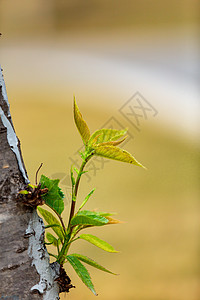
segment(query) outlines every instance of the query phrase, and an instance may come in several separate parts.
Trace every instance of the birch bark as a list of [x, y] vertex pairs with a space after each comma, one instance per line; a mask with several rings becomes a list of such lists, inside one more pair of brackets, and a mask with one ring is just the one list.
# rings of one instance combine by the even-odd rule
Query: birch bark
[[26, 299], [35, 299], [54, 300], [59, 299], [59, 287], [55, 279], [59, 276], [60, 266], [57, 264], [49, 264], [49, 256], [44, 245], [44, 225], [42, 219], [38, 217], [36, 210], [26, 207], [16, 201], [16, 196], [19, 190], [23, 188], [29, 181], [23, 161], [20, 148], [20, 143], [15, 133], [11, 117], [9, 105], [4, 81], [1, 68], [0, 66], [0, 299], [13, 299], [17, 300]]

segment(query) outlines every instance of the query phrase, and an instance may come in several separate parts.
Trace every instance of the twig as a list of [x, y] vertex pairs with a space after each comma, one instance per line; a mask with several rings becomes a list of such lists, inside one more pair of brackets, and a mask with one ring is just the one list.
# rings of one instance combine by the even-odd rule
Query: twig
[[35, 180], [36, 186], [38, 184], [37, 181], [37, 177], [38, 173], [41, 168], [43, 164], [44, 163], [41, 163], [37, 171], [36, 170], [36, 175]]

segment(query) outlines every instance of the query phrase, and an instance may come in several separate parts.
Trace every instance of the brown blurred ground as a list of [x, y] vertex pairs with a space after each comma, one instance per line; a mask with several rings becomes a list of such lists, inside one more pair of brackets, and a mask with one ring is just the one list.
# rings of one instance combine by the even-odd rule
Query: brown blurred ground
[[98, 1], [86, 0], [88, 1], [74, 0], [76, 1], [51, 0], [47, 1], [43, 0], [36, 0], [32, 1], [18, 0], [14, 2], [11, 0], [0, 0], [1, 10], [1, 31], [6, 29], [6, 33], [13, 34], [40, 35], [45, 31], [48, 35], [56, 31], [58, 32], [62, 31], [71, 30], [81, 31], [85, 29], [96, 33], [96, 30], [120, 29], [124, 27], [128, 30], [134, 27], [143, 28], [150, 26], [157, 27], [180, 25], [199, 22], [199, 0], [183, 0], [167, 1], [151, 0], [131, 1], [127, 0], [123, 1], [105, 0]]

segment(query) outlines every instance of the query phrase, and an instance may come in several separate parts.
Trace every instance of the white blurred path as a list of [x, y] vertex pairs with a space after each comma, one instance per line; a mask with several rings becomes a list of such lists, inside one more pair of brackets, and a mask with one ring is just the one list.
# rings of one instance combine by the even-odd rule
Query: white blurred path
[[[49, 88], [53, 91], [59, 91], [73, 95], [74, 93], [81, 98], [81, 95], [101, 95], [101, 101], [104, 100], [115, 108], [118, 108], [138, 90], [158, 111], [158, 115], [159, 119], [167, 121], [171, 127], [175, 126], [180, 129], [190, 134], [197, 134], [199, 127], [200, 113], [199, 88], [198, 88], [200, 73], [198, 51], [199, 50], [195, 38], [184, 36], [165, 43], [160, 40], [155, 43], [154, 41], [140, 44], [124, 40], [117, 43], [110, 41], [99, 42], [91, 40], [76, 42], [68, 40], [59, 42], [33, 42], [13, 43], [1, 46], [0, 53], [0, 61], [2, 66], [5, 70], [6, 81], [9, 87], [24, 86], [29, 90], [33, 87], [44, 88]], [[95, 101], [100, 101], [98, 96]], [[97, 106], [103, 103], [95, 103]]]

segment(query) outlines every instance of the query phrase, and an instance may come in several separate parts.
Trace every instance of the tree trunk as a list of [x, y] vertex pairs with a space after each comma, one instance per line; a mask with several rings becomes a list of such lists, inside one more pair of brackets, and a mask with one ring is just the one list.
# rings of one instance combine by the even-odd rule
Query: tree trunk
[[20, 149], [20, 143], [15, 133], [11, 117], [2, 71], [0, 66], [0, 299], [44, 299], [52, 300], [59, 299], [59, 286], [55, 280], [59, 275], [60, 267], [57, 263], [49, 264], [49, 257], [44, 244], [44, 225], [42, 219], [38, 217], [36, 210], [25, 206], [16, 200], [16, 196], [20, 189], [23, 189], [29, 181], [24, 165]]

